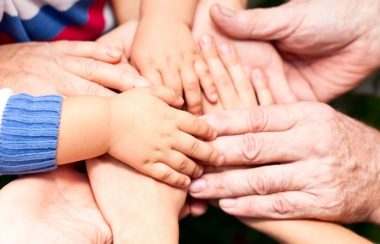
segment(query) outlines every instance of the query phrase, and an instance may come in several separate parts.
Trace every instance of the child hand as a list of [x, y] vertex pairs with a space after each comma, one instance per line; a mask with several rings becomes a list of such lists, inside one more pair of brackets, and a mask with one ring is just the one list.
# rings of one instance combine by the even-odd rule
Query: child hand
[[109, 154], [139, 171], [154, 178], [174, 186], [183, 187], [190, 185], [190, 178], [187, 176], [198, 177], [202, 175], [202, 167], [196, 164], [191, 158], [198, 160], [212, 163], [223, 160], [218, 154], [209, 144], [198, 139], [211, 140], [215, 138], [216, 134], [215, 130], [199, 119], [189, 113], [172, 108], [168, 104], [179, 106], [184, 101], [171, 90], [160, 86], [161, 87], [143, 88], [138, 88], [111, 98], [109, 103], [111, 108], [110, 121], [110, 125]]
[[177, 95], [182, 95], [183, 90], [189, 112], [199, 115], [202, 113], [201, 98], [201, 91], [197, 76], [194, 70], [194, 63], [198, 54], [197, 46], [193, 39], [189, 26], [184, 22], [168, 17], [160, 16], [156, 17], [149, 16], [141, 18], [133, 45], [131, 57], [133, 63], [139, 70], [143, 76], [155, 84], [160, 84], [173, 89]]

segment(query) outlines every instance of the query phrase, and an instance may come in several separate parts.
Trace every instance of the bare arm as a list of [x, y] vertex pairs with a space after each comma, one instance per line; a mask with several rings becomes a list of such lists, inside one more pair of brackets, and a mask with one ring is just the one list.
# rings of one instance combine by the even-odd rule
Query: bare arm
[[121, 24], [126, 22], [130, 20], [138, 19], [140, 15], [139, 12], [140, 7], [141, 3], [141, 0], [127, 0], [129, 1], [123, 0], [112, 0], [111, 2], [116, 18], [118, 24]]
[[241, 219], [244, 223], [253, 228], [268, 235], [281, 243], [291, 243], [295, 244], [308, 243], [312, 244], [323, 243], [345, 243], [349, 244], [360, 243], [372, 243], [351, 231], [339, 225], [331, 223], [311, 220], [271, 220]]
[[173, 18], [173, 20], [180, 20], [187, 24], [188, 26], [192, 26], [195, 11], [198, 1], [196, 0], [184, 0], [180, 1], [176, 0], [159, 0], [161, 1], [153, 0], [142, 0], [141, 5], [141, 18], [147, 17], [152, 18], [162, 18], [163, 16]]

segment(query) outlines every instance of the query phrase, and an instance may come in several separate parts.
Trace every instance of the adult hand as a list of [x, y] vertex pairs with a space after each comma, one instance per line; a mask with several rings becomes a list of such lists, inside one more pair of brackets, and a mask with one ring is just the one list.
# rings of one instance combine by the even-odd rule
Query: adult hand
[[119, 161], [107, 155], [87, 161], [87, 167], [90, 180], [93, 191], [98, 204], [105, 218], [110, 225], [115, 243], [178, 243], [178, 219], [186, 198], [186, 190], [172, 187], [141, 174]]
[[[210, 7], [217, 2], [227, 4], [231, 8], [235, 10], [242, 10], [244, 7], [240, 0], [201, 0], [198, 5], [193, 26], [193, 35], [196, 40], [198, 40], [205, 34], [214, 36], [217, 45], [226, 44], [232, 44], [236, 47], [237, 54], [241, 63], [249, 72], [253, 69], [257, 68], [264, 71], [269, 80], [275, 81], [268, 84], [274, 94], [275, 102], [280, 103], [289, 103], [294, 102], [297, 100], [290, 88], [286, 78], [284, 67], [282, 59], [275, 49], [270, 43], [258, 41], [247, 41], [234, 39], [226, 36], [217, 29], [210, 17]], [[308, 100], [315, 100], [315, 96], [307, 89], [304, 93], [308, 95]]]
[[8, 87], [17, 92], [27, 92], [36, 95], [42, 95], [56, 93], [67, 96], [76, 95], [110, 95], [115, 94], [110, 90], [103, 87], [107, 87], [123, 91], [133, 87], [135, 84], [137, 75], [128, 72], [114, 66], [113, 63], [118, 62], [121, 57], [121, 52], [114, 48], [110, 48], [102, 44], [91, 42], [79, 42], [60, 41], [49, 43], [28, 43], [4, 45], [0, 46], [0, 83], [2, 87]]
[[[281, 6], [267, 9], [255, 9], [236, 12], [220, 6], [215, 5], [211, 10], [211, 16], [215, 23], [224, 33], [233, 38], [272, 41], [283, 57], [290, 86], [292, 91], [299, 100], [308, 100], [312, 94], [320, 101], [328, 101], [353, 88], [363, 79], [380, 66], [380, 44], [379, 40], [380, 34], [380, 21], [378, 17], [380, 13], [380, 2], [376, 0], [356, 1], [350, 0], [336, 1], [332, 2], [328, 0], [310, 1], [293, 0]], [[274, 92], [276, 100], [278, 95]], [[251, 55], [256, 55], [252, 51]]]
[[[219, 135], [224, 135], [212, 143], [214, 147], [224, 153], [227, 165], [250, 165], [254, 168], [206, 175], [194, 182], [190, 189], [192, 196], [198, 198], [225, 198], [219, 202], [223, 210], [233, 215], [251, 217], [287, 219], [292, 218], [313, 218], [330, 221], [348, 222], [369, 221], [380, 223], [379, 203], [380, 193], [378, 186], [380, 182], [378, 162], [380, 155], [377, 145], [380, 145], [380, 135], [377, 131], [354, 120], [334, 110], [326, 104], [304, 102], [287, 105], [278, 105], [263, 107], [258, 107], [243, 111], [227, 112], [206, 116], [206, 121], [219, 130]], [[256, 167], [265, 164], [271, 165]]]
[[13, 181], [0, 190], [0, 229], [1, 243], [75, 243], [92, 244], [97, 243], [101, 244], [112, 243], [112, 234], [109, 228], [98, 209], [86, 176], [73, 170], [69, 167], [59, 167], [61, 168], [53, 172], [22, 177]]

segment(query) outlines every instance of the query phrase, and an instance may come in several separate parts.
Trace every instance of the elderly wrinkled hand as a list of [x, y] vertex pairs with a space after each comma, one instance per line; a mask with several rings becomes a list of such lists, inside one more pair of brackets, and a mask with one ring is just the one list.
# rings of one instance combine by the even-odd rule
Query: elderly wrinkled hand
[[306, 102], [289, 105], [277, 105], [209, 115], [205, 117], [206, 121], [219, 130], [220, 137], [212, 143], [214, 147], [225, 154], [225, 165], [252, 165], [251, 169], [238, 170], [209, 174], [195, 181], [190, 188], [192, 196], [198, 198], [220, 198], [220, 206], [224, 211], [233, 215], [243, 216], [286, 219], [291, 218], [314, 218], [324, 220], [346, 222], [369, 221], [379, 223], [378, 200], [380, 196], [378, 186], [380, 182], [378, 165], [380, 138], [379, 132], [336, 111], [326, 104]]
[[4, 45], [0, 46], [0, 76], [1, 86], [10, 88], [16, 92], [26, 92], [35, 95], [43, 95], [57, 93], [65, 96], [82, 95], [96, 95], [107, 96], [116, 94], [111, 90], [104, 87], [106, 87], [122, 91], [132, 88], [141, 80], [138, 75], [117, 67], [113, 64], [119, 62], [123, 53], [116, 49], [103, 44], [93, 42], [67, 41], [58, 41], [49, 43], [28, 43]]
[[[372, 72], [380, 66], [380, 27], [379, 15], [380, 11], [380, 2], [376, 0], [355, 1], [349, 0], [336, 1], [332, 2], [328, 0], [310, 1], [299, 1], [293, 0], [281, 6], [267, 9], [255, 9], [236, 12], [220, 6], [215, 5], [211, 10], [211, 16], [217, 26], [227, 35], [235, 38], [268, 41], [272, 41], [283, 58], [284, 66], [289, 82], [289, 86], [298, 100], [311, 100], [328, 101], [355, 87]], [[276, 101], [282, 98], [277, 92], [272, 91]]]

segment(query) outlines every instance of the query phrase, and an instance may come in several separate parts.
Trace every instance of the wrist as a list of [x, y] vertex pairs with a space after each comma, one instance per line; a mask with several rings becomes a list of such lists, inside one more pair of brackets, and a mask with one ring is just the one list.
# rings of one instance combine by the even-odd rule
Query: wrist
[[57, 151], [57, 164], [66, 164], [99, 156], [106, 153], [109, 147], [110, 123], [110, 115], [108, 98], [91, 96], [78, 96], [64, 99], [62, 107], [62, 112], [60, 124]]
[[178, 243], [179, 239], [179, 230], [178, 217], [174, 218], [166, 216], [165, 218], [158, 218], [154, 215], [152, 215], [144, 218], [144, 216], [134, 220], [130, 219], [116, 223], [111, 227], [113, 235], [113, 244], [120, 244], [127, 243], [131, 244], [150, 243], [164, 243], [173, 244]]

